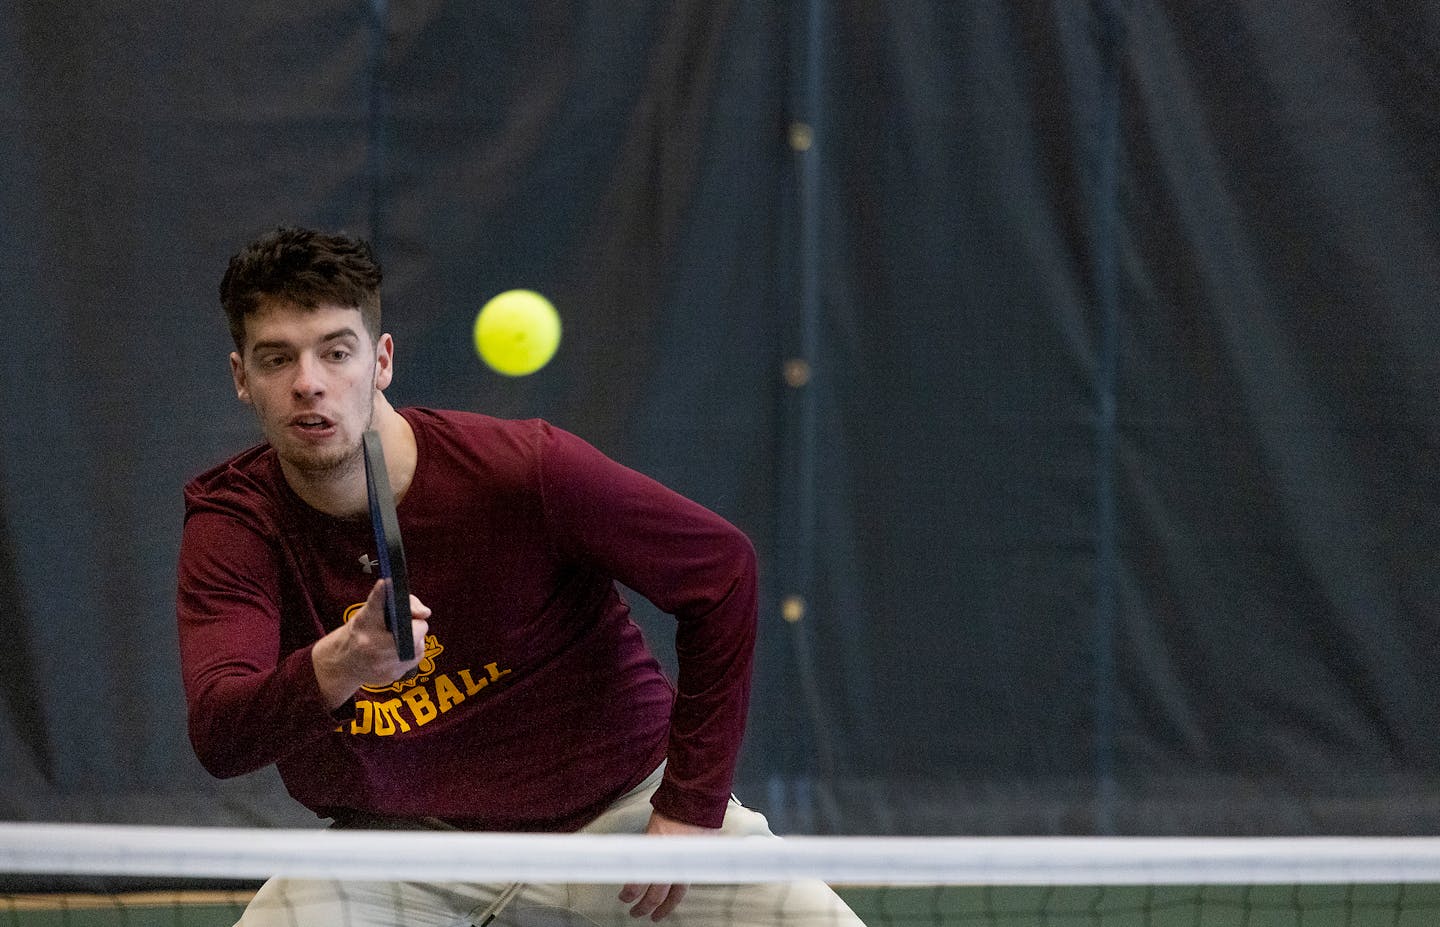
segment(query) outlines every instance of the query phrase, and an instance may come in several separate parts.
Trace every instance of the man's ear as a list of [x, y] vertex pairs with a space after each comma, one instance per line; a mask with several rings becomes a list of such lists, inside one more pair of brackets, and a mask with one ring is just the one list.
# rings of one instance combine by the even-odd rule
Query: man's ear
[[238, 352], [233, 352], [229, 355], [232, 377], [238, 398], [247, 405], [251, 402], [243, 360]]
[[393, 365], [394, 361], [392, 336], [388, 333], [381, 335], [377, 342], [376, 349], [375, 389], [383, 391], [391, 382], [393, 378]]

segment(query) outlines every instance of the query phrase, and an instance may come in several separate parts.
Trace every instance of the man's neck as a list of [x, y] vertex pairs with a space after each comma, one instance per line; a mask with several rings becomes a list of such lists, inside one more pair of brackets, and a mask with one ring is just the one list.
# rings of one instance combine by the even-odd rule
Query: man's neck
[[[317, 474], [297, 470], [281, 461], [282, 471], [288, 484], [305, 503], [326, 514], [338, 517], [358, 516], [368, 511], [368, 496], [363, 455], [357, 454], [351, 464], [343, 469]], [[399, 501], [408, 489], [415, 473], [417, 452], [413, 431], [408, 422], [382, 396], [377, 396], [371, 428], [380, 434], [385, 456], [386, 468], [394, 497]]]

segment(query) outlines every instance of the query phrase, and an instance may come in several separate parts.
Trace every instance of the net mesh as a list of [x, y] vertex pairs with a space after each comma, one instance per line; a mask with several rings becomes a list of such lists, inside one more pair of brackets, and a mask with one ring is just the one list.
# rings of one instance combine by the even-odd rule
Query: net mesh
[[[835, 837], [663, 839], [637, 836], [521, 835], [0, 824], [0, 926], [154, 924], [195, 926], [236, 923], [248, 906], [266, 910], [256, 923], [306, 925], [479, 924], [493, 912], [496, 926], [633, 923], [615, 896], [624, 883], [685, 882], [690, 893], [669, 920], [678, 927], [726, 924], [770, 924], [800, 927], [991, 925], [995, 927], [1359, 927], [1416, 927], [1440, 923], [1440, 838], [1173, 839], [1123, 838], [856, 838]], [[811, 888], [831, 885], [844, 905], [834, 906]], [[277, 883], [290, 890], [269, 895]]]

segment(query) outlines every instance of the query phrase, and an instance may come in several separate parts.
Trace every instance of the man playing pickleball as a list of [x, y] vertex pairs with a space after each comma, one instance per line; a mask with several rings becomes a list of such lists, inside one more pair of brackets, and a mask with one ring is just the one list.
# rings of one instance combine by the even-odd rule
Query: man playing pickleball
[[[225, 778], [276, 764], [291, 795], [338, 826], [518, 831], [769, 834], [764, 818], [731, 799], [730, 788], [746, 715], [756, 618], [756, 563], [744, 534], [715, 514], [604, 456], [577, 437], [540, 421], [505, 421], [471, 413], [392, 407], [383, 395], [394, 374], [395, 345], [380, 326], [380, 268], [363, 241], [300, 229], [277, 229], [233, 256], [220, 286], [235, 349], [229, 358], [237, 396], [252, 407], [267, 442], [236, 455], [188, 484], [179, 569], [178, 617], [191, 740], [206, 769]], [[560, 923], [569, 911], [600, 924], [631, 916], [691, 923], [859, 923], [828, 887], [807, 883], [734, 889], [682, 885], [526, 886], [500, 914], [501, 924]], [[453, 924], [487, 907], [505, 886], [456, 883], [379, 885], [271, 879], [248, 908], [242, 924], [326, 924], [415, 924]], [[360, 446], [366, 428], [381, 435], [409, 563], [415, 660], [400, 661], [384, 620]], [[617, 590], [618, 581], [676, 617], [677, 683], [666, 680]]]

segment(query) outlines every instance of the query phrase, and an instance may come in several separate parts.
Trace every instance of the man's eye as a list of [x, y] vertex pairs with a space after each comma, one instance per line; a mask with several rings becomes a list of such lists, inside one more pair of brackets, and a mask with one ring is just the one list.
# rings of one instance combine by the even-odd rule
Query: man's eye
[[281, 355], [271, 355], [260, 358], [260, 367], [268, 369], [275, 369], [283, 366], [286, 361], [285, 357]]
[[348, 350], [342, 349], [335, 349], [330, 352], [330, 358], [334, 361], [343, 361], [349, 358], [351, 354]]

